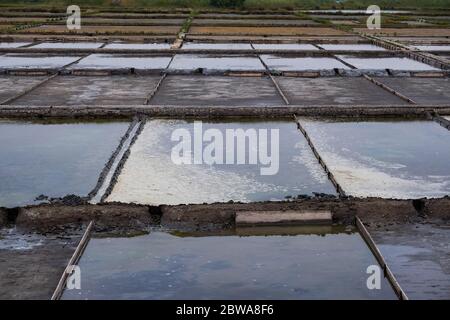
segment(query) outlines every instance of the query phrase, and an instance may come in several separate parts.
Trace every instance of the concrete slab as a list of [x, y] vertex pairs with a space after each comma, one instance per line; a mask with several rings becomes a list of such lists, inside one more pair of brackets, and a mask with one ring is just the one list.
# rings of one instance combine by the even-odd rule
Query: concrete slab
[[311, 57], [287, 57], [272, 55], [261, 55], [261, 58], [271, 71], [307, 71], [312, 70], [317, 71], [322, 70], [345, 69], [351, 69], [339, 61], [335, 59], [331, 58]]
[[122, 136], [128, 128], [128, 122], [102, 123], [67, 123], [19, 122], [3, 120], [0, 123], [0, 149], [2, 153], [0, 160], [0, 206], [12, 207], [36, 204], [35, 198], [41, 195], [52, 197], [61, 197], [71, 194], [86, 196], [95, 186], [104, 166], [117, 147]]
[[319, 153], [327, 164], [337, 181], [349, 195], [360, 197], [377, 197], [403, 199], [443, 197], [450, 194], [450, 136], [447, 129], [432, 121], [398, 121], [390, 120], [352, 122], [348, 120], [321, 120], [301, 119], [301, 122], [308, 133]]
[[146, 98], [149, 94], [156, 86], [161, 76], [137, 76], [131, 75], [129, 76], [109, 76], [105, 77], [85, 76], [60, 76], [53, 79], [36, 89], [13, 102], [16, 105], [33, 105], [38, 106], [61, 105], [117, 105], [144, 104]]
[[100, 42], [44, 42], [31, 46], [31, 48], [52, 49], [93, 49], [101, 47], [104, 44]]
[[[275, 201], [303, 194], [322, 193], [335, 194], [335, 189], [314, 156], [306, 141], [293, 122], [279, 121], [211, 122], [195, 123], [178, 120], [152, 120], [147, 122], [144, 129], [134, 145], [112, 192], [107, 201], [115, 201], [148, 204], [176, 204], [226, 202], [231, 200], [245, 202], [271, 200]], [[266, 132], [268, 141], [267, 147], [275, 156], [272, 167], [273, 171], [260, 170], [271, 167], [255, 162], [250, 163], [249, 156], [258, 150], [265, 150], [253, 145], [244, 147], [230, 146], [233, 138], [226, 139], [227, 129], [229, 134], [241, 129], [248, 134]], [[203, 147], [216, 148], [217, 162], [211, 163], [206, 155], [211, 151], [206, 149], [202, 161], [196, 156], [197, 164], [179, 163], [177, 159], [180, 155], [191, 161], [194, 153], [187, 149], [191, 146], [187, 134], [197, 140], [203, 136], [199, 130], [199, 124], [203, 127], [200, 131], [221, 135], [225, 141], [217, 137], [217, 143], [202, 142]], [[185, 148], [179, 150], [181, 138], [177, 136], [182, 132], [186, 135]], [[236, 163], [238, 152], [245, 155], [247, 160]], [[220, 159], [223, 155], [229, 157], [228, 164]], [[276, 135], [278, 131], [279, 137], [278, 142]], [[279, 152], [275, 149], [279, 146]]]
[[297, 211], [290, 210], [286, 211], [242, 211], [236, 212], [236, 226], [251, 226], [274, 225], [297, 225], [320, 224], [332, 224], [332, 215], [330, 211]]
[[169, 56], [140, 56], [138, 57], [130, 55], [92, 54], [68, 68], [73, 70], [82, 69], [128, 69], [133, 68], [137, 70], [161, 70], [167, 67], [171, 59]]
[[262, 72], [266, 71], [259, 59], [255, 57], [246, 56], [218, 55], [203, 55], [177, 54], [174, 58], [168, 69], [172, 71], [184, 72], [183, 71], [191, 72], [195, 70], [201, 69], [205, 72], [226, 71], [255, 71]]
[[351, 105], [387, 105], [396, 104], [394, 105], [407, 104], [403, 100], [361, 77], [354, 78], [352, 77], [338, 77], [328, 78], [324, 77], [316, 78], [304, 78], [278, 77], [275, 79], [291, 104], [306, 105], [342, 105], [346, 106]]
[[338, 57], [344, 61], [350, 64], [359, 69], [366, 70], [379, 70], [388, 69], [402, 71], [440, 71], [441, 69], [436, 68], [424, 63], [419, 62], [408, 58], [403, 57], [399, 57], [365, 58], [361, 58], [354, 56], [339, 55]]
[[410, 98], [420, 104], [429, 105], [448, 105], [450, 102], [450, 78], [425, 78], [409, 77], [405, 78], [385, 77], [380, 77], [375, 80], [377, 80], [400, 93]]
[[11, 54], [7, 54], [2, 56], [0, 60], [0, 69], [47, 69], [60, 68], [76, 61], [82, 57], [70, 56], [49, 56], [31, 55]]
[[272, 82], [268, 77], [247, 77], [213, 76], [185, 76], [169, 75], [164, 80], [150, 104], [163, 105], [197, 105], [201, 106], [214, 105], [247, 105], [251, 106], [278, 105], [283, 105], [284, 103]]
[[37, 77], [31, 76], [0, 76], [0, 102], [11, 98], [26, 90], [27, 89], [32, 87], [45, 79], [45, 77], [35, 76]]

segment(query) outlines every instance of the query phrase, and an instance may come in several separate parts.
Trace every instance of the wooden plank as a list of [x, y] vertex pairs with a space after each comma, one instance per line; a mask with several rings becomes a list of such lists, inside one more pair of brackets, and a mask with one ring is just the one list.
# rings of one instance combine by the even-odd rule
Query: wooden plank
[[59, 300], [64, 290], [68, 276], [72, 273], [73, 267], [79, 260], [87, 245], [89, 240], [92, 227], [94, 222], [91, 220], [83, 235], [74, 253], [68, 263], [52, 296], [50, 300]]
[[385, 260], [370, 234], [358, 216], [356, 216], [356, 225], [361, 235], [367, 244], [377, 260], [379, 264], [384, 271], [384, 275], [388, 280], [392, 287], [394, 291], [400, 300], [409, 300], [406, 294], [403, 290], [388, 266]]

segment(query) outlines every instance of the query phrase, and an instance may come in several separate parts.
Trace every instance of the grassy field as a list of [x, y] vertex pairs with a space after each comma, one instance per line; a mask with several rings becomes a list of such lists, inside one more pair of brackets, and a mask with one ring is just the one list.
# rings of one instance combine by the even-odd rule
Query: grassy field
[[[350, 9], [363, 9], [375, 3], [383, 9], [405, 8], [420, 9], [447, 8], [450, 9], [450, 0], [347, 0], [342, 0], [338, 3], [334, 0], [243, 0], [242, 8], [251, 9]], [[42, 6], [49, 7], [62, 7], [71, 4], [76, 4], [80, 6], [100, 6], [125, 7], [180, 8], [204, 8], [211, 7], [210, 0], [21, 0], [17, 1], [5, 0], [0, 0], [0, 5], [7, 6], [19, 6], [38, 7]]]

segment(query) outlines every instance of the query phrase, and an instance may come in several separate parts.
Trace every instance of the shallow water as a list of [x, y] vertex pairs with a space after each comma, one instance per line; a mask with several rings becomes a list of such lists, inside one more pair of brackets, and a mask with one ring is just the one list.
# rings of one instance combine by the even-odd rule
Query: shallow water
[[271, 55], [261, 55], [261, 57], [266, 64], [271, 70], [280, 71], [295, 71], [318, 70], [325, 70], [338, 68], [339, 69], [351, 69], [337, 60], [332, 58], [302, 57], [303, 58], [295, 57], [283, 57]]
[[43, 245], [46, 239], [46, 236], [30, 233], [24, 233], [20, 232], [15, 228], [4, 228], [0, 230], [0, 250], [17, 250], [21, 251], [24, 250], [29, 250], [39, 246]]
[[197, 237], [186, 235], [178, 236], [155, 230], [148, 235], [129, 238], [115, 238], [91, 239], [79, 263], [81, 271], [81, 290], [65, 290], [62, 299], [353, 299], [396, 299], [395, 295], [386, 280], [382, 279], [380, 290], [368, 290], [366, 284], [367, 277], [366, 270], [369, 265], [377, 265], [376, 261], [358, 233], [306, 234], [286, 236], [275, 235], [267, 236], [240, 236], [234, 235]]
[[197, 55], [182, 54], [184, 55], [176, 55], [169, 67], [169, 70], [195, 70], [200, 68], [208, 70], [221, 70], [244, 71], [265, 71], [264, 67], [258, 58], [254, 57], [234, 56]]
[[446, 225], [422, 224], [401, 224], [403, 225], [389, 227], [389, 230], [382, 229], [370, 231], [375, 240], [380, 250], [403, 289], [410, 299], [450, 299], [450, 226]]
[[161, 69], [165, 69], [168, 65], [171, 59], [170, 57], [157, 56], [147, 57], [136, 57], [124, 55], [93, 54], [79, 61], [78, 63], [71, 66], [70, 69], [111, 69], [132, 68], [144, 70]]
[[104, 43], [94, 42], [44, 42], [33, 46], [31, 48], [53, 49], [93, 49], [101, 47]]
[[282, 43], [278, 44], [253, 44], [254, 49], [265, 50], [319, 50], [318, 48], [311, 44], [285, 44]]
[[76, 123], [46, 124], [27, 122], [0, 121], [0, 149], [2, 153], [0, 160], [0, 206], [12, 207], [38, 203], [33, 200], [42, 194], [52, 197], [60, 197], [70, 194], [85, 196], [93, 189], [105, 164], [118, 145], [121, 137], [128, 127], [128, 123]]
[[414, 45], [414, 48], [424, 51], [450, 51], [450, 45]]
[[441, 197], [450, 194], [450, 136], [448, 131], [432, 121], [408, 121], [346, 122], [317, 121], [308, 119], [300, 119], [306, 129], [319, 152], [336, 178], [346, 192], [350, 195], [364, 197], [372, 196], [377, 197], [406, 199], [411, 198], [434, 197]]
[[170, 44], [166, 43], [110, 43], [112, 44], [108, 44], [103, 48], [112, 49], [121, 49], [136, 50], [140, 50], [161, 49], [170, 49]]
[[318, 46], [326, 50], [338, 50], [359, 51], [385, 51], [385, 49], [381, 47], [375, 45], [369, 44], [319, 44]]
[[[171, 157], [172, 148], [178, 145], [178, 140], [171, 142], [171, 135], [175, 129], [185, 129], [189, 131], [193, 140], [193, 123], [183, 121], [153, 120], [148, 122], [132, 149], [129, 157], [108, 200], [149, 204], [172, 204], [214, 202], [225, 202], [231, 200], [247, 202], [251, 201], [282, 200], [287, 196], [296, 196], [300, 194], [312, 195], [312, 192], [335, 194], [335, 190], [311, 151], [305, 140], [293, 122], [263, 122], [203, 123], [203, 133], [208, 129], [218, 129], [224, 137], [226, 129], [268, 129], [267, 135], [269, 139], [268, 150], [275, 153], [271, 140], [271, 129], [279, 129], [279, 160], [274, 158], [271, 164], [264, 165], [260, 162], [249, 164], [249, 148], [247, 143], [245, 154], [245, 164], [236, 164], [237, 148], [226, 149], [226, 142], [223, 142], [223, 147], [217, 146], [217, 151], [225, 156], [235, 151], [232, 164], [210, 164], [204, 161], [200, 164], [175, 164]], [[274, 175], [261, 175], [262, 169], [272, 167]], [[186, 150], [186, 156], [192, 160], [194, 155]], [[258, 146], [253, 145], [251, 150], [257, 150]], [[203, 147], [208, 146], [210, 142], [204, 142]], [[275, 172], [278, 163], [279, 170]]]
[[204, 49], [225, 50], [235, 50], [239, 49], [252, 50], [251, 44], [247, 43], [201, 43], [189, 42], [185, 42], [182, 47], [182, 49]]
[[419, 62], [408, 58], [389, 57], [377, 58], [360, 58], [353, 56], [343, 56], [339, 56], [339, 58], [348, 63], [359, 69], [379, 70], [388, 69], [406, 71], [421, 71], [440, 70], [424, 63]]
[[0, 60], [0, 69], [5, 68], [15, 68], [19, 69], [36, 68], [60, 68], [73, 62], [74, 62], [81, 57], [67, 56], [41, 56], [23, 55], [19, 55], [7, 54], [2, 56]]
[[30, 42], [0, 42], [0, 48], [16, 48], [31, 44]]

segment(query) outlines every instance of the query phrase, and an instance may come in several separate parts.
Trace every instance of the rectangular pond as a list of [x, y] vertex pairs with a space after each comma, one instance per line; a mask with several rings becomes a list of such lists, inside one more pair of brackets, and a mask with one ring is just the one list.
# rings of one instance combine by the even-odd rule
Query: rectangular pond
[[399, 71], [436, 71], [441, 69], [436, 68], [424, 63], [420, 62], [404, 57], [377, 57], [379, 58], [371, 57], [373, 58], [366, 57], [362, 58], [355, 56], [339, 55], [338, 57], [347, 63], [359, 69], [366, 70], [380, 70], [389, 69]]
[[94, 49], [99, 48], [104, 44], [100, 42], [43, 42], [32, 46], [31, 48], [46, 49]]
[[450, 194], [450, 132], [433, 121], [404, 121], [386, 120], [380, 121], [320, 120], [306, 119], [302, 118], [300, 121], [308, 133], [320, 154], [339, 183], [349, 195], [360, 197], [376, 197], [406, 199], [429, 197], [442, 197]]
[[[298, 195], [318, 193], [335, 194], [335, 190], [322, 168], [317, 161], [302, 134], [298, 131], [294, 122], [281, 121], [211, 122], [196, 123], [179, 120], [155, 120], [147, 122], [136, 143], [132, 146], [130, 154], [107, 201], [115, 201], [146, 204], [176, 204], [226, 202], [230, 200], [245, 202], [271, 200], [283, 200], [287, 197], [294, 197]], [[238, 143], [233, 133], [245, 138]], [[192, 141], [196, 141], [194, 151]]]
[[420, 104], [428, 105], [432, 105], [436, 104], [441, 105], [450, 105], [450, 78], [429, 78], [407, 77], [380, 77], [375, 79]]
[[32, 105], [39, 106], [62, 105], [133, 105], [144, 104], [148, 95], [154, 90], [160, 78], [160, 75], [154, 75], [138, 76], [132, 75], [128, 76], [125, 75], [121, 76], [59, 76], [49, 81], [13, 102], [16, 105]]
[[273, 44], [260, 44], [257, 43], [253, 44], [253, 47], [258, 50], [287, 50], [285, 51], [292, 50], [319, 50], [318, 48], [311, 44], [299, 44], [295, 43], [289, 44], [285, 43]]
[[67, 123], [55, 122], [51, 123], [37, 122], [24, 122], [0, 120], [0, 149], [2, 153], [0, 160], [0, 206], [9, 207], [22, 206], [35, 203], [35, 198], [41, 195], [52, 197], [62, 197], [69, 194], [85, 196], [94, 188], [105, 165], [117, 147], [122, 136], [128, 128], [128, 122], [80, 123]]
[[117, 55], [103, 54], [91, 54], [70, 67], [70, 69], [129, 69], [133, 68], [139, 70], [162, 70], [166, 68], [171, 60], [171, 56], [143, 56], [123, 55], [115, 54]]
[[323, 231], [295, 229], [289, 234], [281, 235], [273, 234], [257, 236], [239, 232], [230, 235], [202, 236], [153, 230], [147, 235], [128, 238], [92, 238], [89, 243], [78, 265], [82, 274], [81, 289], [65, 290], [61, 299], [89, 299], [149, 299], [153, 300], [166, 299], [200, 299], [204, 300], [223, 299], [287, 299], [291, 300], [310, 299], [397, 299], [386, 279], [382, 278], [380, 290], [368, 290], [366, 283], [368, 276], [366, 272], [369, 265], [377, 266], [377, 262], [358, 233], [345, 232], [330, 227]]
[[450, 45], [414, 45], [413, 47], [419, 50], [426, 51], [431, 51], [429, 52], [436, 51], [450, 51]]
[[326, 50], [339, 50], [358, 51], [385, 51], [385, 48], [370, 44], [318, 44], [318, 46]]
[[201, 69], [203, 72], [226, 71], [253, 71], [264, 72], [265, 68], [261, 62], [257, 57], [246, 56], [202, 55], [178, 54], [174, 58], [169, 67], [169, 71], [176, 71], [181, 72], [185, 71], [190, 72]]
[[189, 42], [185, 42], [182, 47], [182, 49], [200, 49], [221, 50], [252, 50], [252, 46], [248, 43], [205, 43]]
[[331, 58], [313, 57], [287, 57], [271, 55], [261, 55], [262, 59], [269, 69], [273, 71], [318, 71], [322, 70], [345, 69], [351, 69], [336, 59]]
[[0, 69], [46, 69], [61, 68], [75, 61], [82, 57], [72, 56], [48, 56], [36, 55], [14, 54], [6, 54], [1, 57], [0, 62]]
[[410, 299], [419, 300], [450, 300], [450, 224], [443, 222], [438, 224], [430, 223], [404, 224], [400, 224], [378, 228], [373, 227], [370, 231], [381, 252], [385, 258], [392, 271]]
[[280, 96], [270, 78], [266, 77], [205, 76], [203, 75], [170, 75], [165, 78], [151, 102], [151, 104], [162, 105], [197, 105], [201, 106], [216, 105], [258, 106], [273, 105], [284, 105], [284, 102]]
[[35, 76], [31, 76], [27, 77], [23, 76], [6, 76], [0, 75], [0, 102], [1, 102], [14, 97], [44, 80], [47, 77]]
[[144, 50], [165, 49], [170, 49], [170, 44], [168, 43], [128, 43], [115, 42], [108, 44], [103, 48], [109, 49], [113, 49], [132, 50]]
[[0, 48], [17, 48], [31, 44], [31, 42], [0, 42]]
[[277, 77], [276, 80], [280, 87], [291, 104], [302, 105], [341, 105], [345, 106], [354, 105], [397, 105], [406, 103], [405, 101], [361, 77], [329, 77], [307, 78], [283, 77]]

